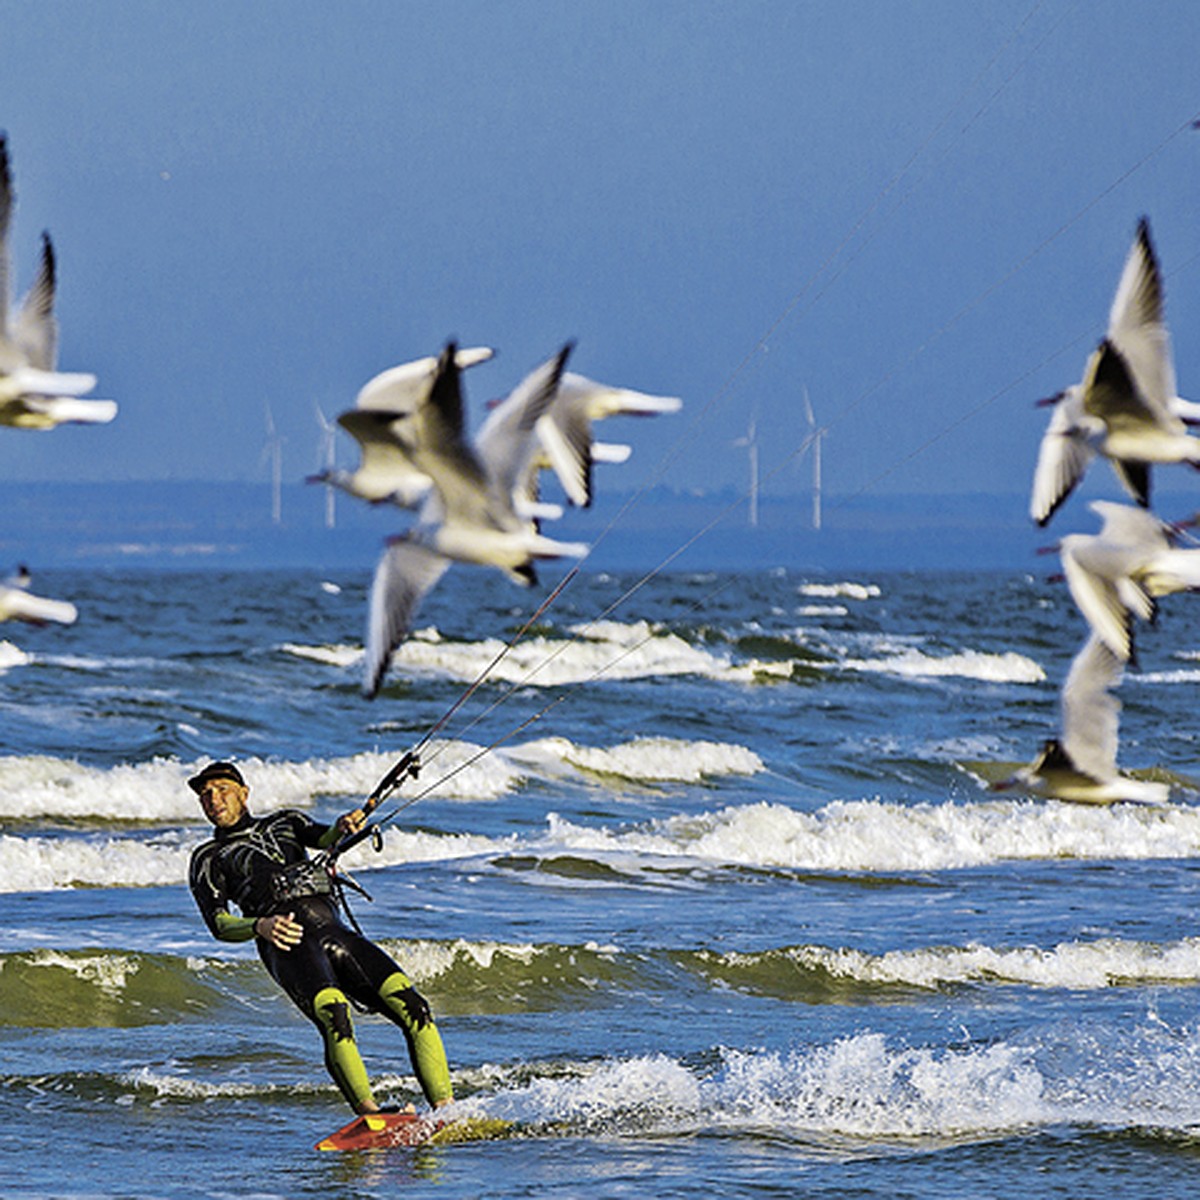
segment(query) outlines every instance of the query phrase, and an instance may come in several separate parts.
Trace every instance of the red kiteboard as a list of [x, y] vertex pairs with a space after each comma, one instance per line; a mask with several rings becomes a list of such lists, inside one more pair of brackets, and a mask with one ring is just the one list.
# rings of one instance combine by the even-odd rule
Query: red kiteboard
[[315, 1149], [348, 1151], [418, 1145], [427, 1141], [445, 1125], [443, 1121], [409, 1111], [364, 1114], [317, 1143]]

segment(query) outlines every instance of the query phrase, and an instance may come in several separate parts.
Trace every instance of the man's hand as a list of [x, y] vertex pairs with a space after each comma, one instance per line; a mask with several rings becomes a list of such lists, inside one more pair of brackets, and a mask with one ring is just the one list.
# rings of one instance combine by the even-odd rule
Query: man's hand
[[336, 826], [340, 835], [344, 837], [354, 834], [361, 830], [366, 820], [367, 815], [363, 808], [358, 808], [341, 816], [337, 819]]
[[303, 934], [303, 926], [294, 920], [294, 913], [258, 917], [254, 924], [254, 930], [257, 936], [283, 951], [290, 950], [301, 941]]

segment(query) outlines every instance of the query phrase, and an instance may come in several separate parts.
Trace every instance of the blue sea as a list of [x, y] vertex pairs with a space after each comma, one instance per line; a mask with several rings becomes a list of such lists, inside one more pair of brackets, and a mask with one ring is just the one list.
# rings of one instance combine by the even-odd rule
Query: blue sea
[[[582, 570], [507, 654], [501, 651], [561, 575], [526, 594], [495, 575], [455, 567], [429, 599], [374, 702], [360, 697], [359, 670], [369, 571], [50, 571], [34, 589], [78, 605], [73, 627], [0, 626], [0, 1189], [5, 1197], [733, 1197], [1194, 1196], [1200, 1176], [1200, 800], [1185, 778], [1200, 773], [1200, 629], [1190, 597], [1168, 598], [1156, 626], [1139, 629], [1140, 667], [1122, 683], [1121, 765], [1182, 775], [1166, 806], [1079, 807], [987, 788], [979, 764], [1026, 762], [1058, 727], [1058, 690], [1085, 630], [1063, 586], [1035, 572], [604, 573]], [[458, 1114], [511, 1122], [496, 1140], [357, 1154], [319, 1153], [313, 1143], [349, 1118], [323, 1069], [317, 1035], [267, 979], [251, 947], [211, 940], [184, 884], [189, 854], [207, 832], [185, 778], [210, 756], [239, 760], [257, 813], [292, 805], [327, 820], [359, 802], [400, 755], [434, 728], [485, 670], [486, 678], [426, 745], [421, 779], [392, 798], [382, 849], [357, 847], [346, 864], [372, 898], [352, 900], [356, 919], [394, 954], [433, 1004], [450, 1057]], [[422, 1103], [398, 1031], [365, 1015], [357, 1029], [381, 1099]]]

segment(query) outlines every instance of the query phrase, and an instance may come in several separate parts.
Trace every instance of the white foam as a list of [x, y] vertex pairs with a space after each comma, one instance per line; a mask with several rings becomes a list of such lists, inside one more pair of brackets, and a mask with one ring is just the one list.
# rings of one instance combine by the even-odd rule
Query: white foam
[[1200, 980], [1200, 939], [1192, 938], [1164, 945], [1105, 938], [1090, 942], [1065, 942], [1046, 949], [1031, 946], [1007, 948], [973, 944], [963, 947], [940, 946], [890, 951], [878, 956], [846, 947], [801, 946], [762, 953], [702, 953], [698, 956], [716, 969], [753, 970], [767, 959], [784, 958], [804, 970], [822, 970], [836, 978], [872, 984], [896, 984], [932, 989], [948, 985], [998, 982], [1042, 988], [1098, 990], [1118, 985], [1156, 983], [1192, 984]]
[[[418, 788], [442, 800], [491, 801], [510, 793], [530, 777], [558, 778], [569, 772], [586, 771], [653, 783], [688, 782], [729, 774], [751, 774], [764, 769], [758, 756], [741, 746], [663, 738], [642, 738], [611, 747], [586, 747], [562, 738], [548, 738], [489, 752], [475, 743], [453, 740], [430, 743], [423, 754], [425, 766]], [[185, 781], [202, 763], [164, 759], [112, 767], [96, 767], [48, 756], [0, 756], [0, 818], [88, 818], [102, 821], [195, 822], [199, 809]], [[278, 763], [251, 757], [238, 762], [251, 788], [251, 806], [310, 808], [317, 796], [366, 797], [395, 761], [397, 753], [365, 752], [340, 758]]]
[[[170, 834], [147, 840], [131, 837], [111, 838], [52, 838], [0, 835], [0, 893], [47, 891], [75, 887], [139, 887], [180, 885], [186, 881], [191, 851], [207, 837], [207, 830], [185, 834]], [[469, 835], [410, 832], [392, 828], [384, 840], [382, 853], [376, 853], [364, 844], [348, 852], [342, 861], [348, 870], [356, 872], [407, 863], [436, 861], [512, 851], [517, 839], [496, 839]]]
[[1127, 806], [1098, 807], [1013, 800], [963, 804], [898, 805], [874, 801], [835, 802], [811, 814], [770, 802], [727, 808], [712, 813], [671, 817], [636, 827], [616, 830], [578, 825], [552, 814], [549, 819], [550, 843], [559, 848], [601, 854], [650, 855], [771, 868], [819, 870], [912, 871], [957, 869], [1004, 861], [1075, 858], [1089, 860], [1181, 858], [1200, 854], [1200, 811], [1189, 808]]
[[661, 737], [635, 739], [631, 742], [608, 748], [582, 747], [562, 738], [541, 739], [511, 751], [510, 755], [517, 763], [526, 763], [546, 769], [551, 763], [561, 762], [591, 773], [614, 776], [638, 782], [669, 782], [692, 783], [715, 777], [733, 775], [752, 775], [765, 769], [761, 758], [751, 750], [738, 745], [704, 741], [694, 742]]
[[[556, 687], [588, 682], [695, 676], [739, 683], [753, 682], [762, 673], [780, 673], [779, 663], [734, 663], [730, 658], [692, 645], [678, 635], [644, 621], [626, 624], [606, 620], [573, 627], [571, 638], [529, 638], [508, 649], [498, 638], [464, 642], [441, 638], [436, 631], [425, 631], [406, 640], [391, 657], [392, 672], [473, 682], [486, 668], [491, 681], [525, 686]], [[361, 659], [361, 649], [335, 645], [308, 646], [288, 642], [282, 649], [297, 656], [341, 668], [355, 666]]]
[[279, 646], [282, 651], [304, 659], [339, 668], [347, 668], [361, 661], [363, 653], [361, 647], [333, 644], [312, 646], [288, 642]]
[[870, 659], [846, 659], [825, 665], [830, 669], [881, 673], [912, 678], [953, 676], [999, 683], [1037, 683], [1046, 679], [1044, 669], [1030, 658], [1013, 651], [998, 654], [971, 650], [934, 657], [914, 648], [908, 648], [895, 655]]
[[[872, 801], [836, 802], [810, 814], [772, 803], [728, 807], [715, 812], [680, 815], [620, 829], [586, 826], [550, 814], [544, 832], [495, 838], [390, 829], [381, 855], [362, 845], [346, 856], [350, 870], [517, 852], [623, 858], [636, 871], [650, 858], [804, 870], [903, 871], [950, 870], [1016, 860], [1176, 859], [1200, 854], [1200, 810], [1188, 807], [1088, 806], [999, 799], [980, 803], [899, 805]], [[146, 838], [56, 838], [0, 836], [0, 891], [30, 891], [72, 886], [148, 886], [179, 883], [185, 878], [188, 854], [207, 832], [200, 828], [186, 833], [164, 833]]]
[[876, 585], [846, 581], [831, 583], [808, 583], [800, 585], [797, 590], [800, 595], [812, 598], [843, 598], [862, 601], [879, 597], [882, 590]]
[[881, 1033], [861, 1033], [826, 1046], [779, 1053], [724, 1050], [722, 1070], [704, 1078], [664, 1054], [578, 1067], [577, 1076], [538, 1078], [479, 1100], [480, 1111], [535, 1128], [539, 1125], [620, 1131], [621, 1127], [659, 1133], [751, 1128], [792, 1135], [833, 1134], [867, 1139], [981, 1133], [1048, 1121], [1054, 1113], [1043, 1101], [1043, 1078], [1026, 1049], [1003, 1044], [963, 1050], [891, 1047]]

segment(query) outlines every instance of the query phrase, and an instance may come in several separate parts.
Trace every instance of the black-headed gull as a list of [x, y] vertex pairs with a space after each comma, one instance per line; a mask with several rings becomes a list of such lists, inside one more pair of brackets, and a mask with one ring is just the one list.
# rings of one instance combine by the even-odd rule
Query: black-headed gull
[[19, 308], [12, 311], [10, 234], [14, 197], [6, 138], [0, 133], [0, 425], [43, 431], [64, 423], [106, 423], [114, 418], [118, 407], [113, 401], [78, 398], [97, 383], [94, 374], [56, 372], [58, 328], [54, 313], [56, 269], [53, 245], [48, 233], [42, 234], [42, 252], [38, 275]]
[[1186, 422], [1196, 420], [1197, 406], [1178, 397], [1164, 309], [1161, 273], [1150, 235], [1148, 220], [1142, 217], [1110, 310], [1107, 334], [1088, 360], [1082, 380], [1052, 399], [1055, 408], [1038, 450], [1029, 513], [1037, 524], [1044, 525], [1072, 491], [1097, 452], [1108, 458], [1126, 490], [1143, 507], [1149, 504], [1150, 464], [1187, 463], [1200, 466], [1200, 440], [1188, 435]]
[[432, 486], [430, 477], [418, 469], [393, 431], [393, 422], [406, 415], [383, 410], [354, 408], [337, 416], [337, 423], [355, 438], [360, 450], [361, 461], [353, 471], [332, 467], [307, 477], [306, 482], [335, 486], [351, 495], [372, 503], [392, 503], [404, 508], [415, 508], [426, 498]]
[[1157, 599], [1172, 593], [1200, 589], [1200, 549], [1180, 549], [1173, 544], [1175, 530], [1144, 509], [1109, 501], [1092, 501], [1089, 506], [1103, 520], [1100, 534], [1070, 534], [1058, 543], [1064, 571], [1074, 601], [1094, 632], [1123, 663], [1133, 658], [1133, 619], [1154, 620]]
[[1000, 790], [1016, 786], [1043, 797], [1079, 803], [1103, 804], [1119, 802], [1166, 803], [1170, 789], [1166, 783], [1134, 779], [1118, 771], [1117, 760], [1120, 702], [1111, 690], [1120, 683], [1125, 666], [1098, 635], [1091, 634], [1073, 661], [1060, 695], [1061, 737], [1047, 740], [1033, 762], [996, 786]]

